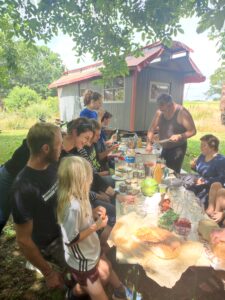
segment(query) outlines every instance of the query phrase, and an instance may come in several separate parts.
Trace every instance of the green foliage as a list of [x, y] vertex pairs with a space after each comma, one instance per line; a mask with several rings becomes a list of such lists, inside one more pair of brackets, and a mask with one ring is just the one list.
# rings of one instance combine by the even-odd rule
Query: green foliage
[[15, 150], [21, 145], [22, 141], [25, 137], [27, 133], [27, 130], [14, 130], [12, 131], [3, 131], [0, 135], [0, 164], [1, 164], [7, 161], [12, 155]]
[[76, 45], [75, 49], [76, 53], [79, 58], [86, 53], [91, 53], [94, 60], [103, 60], [105, 67], [103, 71], [105, 78], [121, 76], [126, 74], [127, 68], [124, 62], [125, 57], [131, 54], [136, 55], [140, 55], [140, 43], [136, 42], [138, 34], [141, 37], [144, 44], [160, 40], [168, 46], [171, 41], [171, 36], [176, 36], [178, 32], [183, 32], [179, 22], [181, 18], [196, 15], [200, 18], [199, 28], [199, 32], [206, 30], [211, 28], [214, 34], [219, 32], [223, 32], [224, 24], [224, 0], [217, 1], [193, 0], [182, 1], [178, 0], [159, 1], [145, 0], [131, 1], [117, 0], [88, 0], [75, 1], [71, 0], [63, 1], [61, 0], [37, 1], [35, 6], [33, 1], [4, 0], [6, 1], [0, 1], [0, 12], [3, 16], [8, 15], [10, 17], [15, 36], [19, 36], [31, 42], [36, 38], [48, 41], [60, 31], [71, 36]]
[[7, 223], [7, 224], [4, 228], [3, 230], [6, 240], [10, 240], [16, 237], [16, 233], [14, 228], [13, 223]]
[[140, 55], [140, 43], [136, 42], [137, 33], [141, 38], [144, 44], [160, 40], [168, 46], [171, 41], [171, 36], [176, 36], [178, 32], [184, 32], [179, 23], [181, 18], [189, 17], [195, 15], [200, 19], [198, 28], [198, 32], [202, 32], [208, 29], [211, 31], [211, 37], [219, 40], [218, 48], [221, 54], [225, 59], [225, 34], [224, 30], [225, 10], [225, 0], [213, 1], [200, 0], [196, 1], [191, 0], [183, 1], [177, 0], [159, 1], [145, 0], [131, 1], [117, 0], [82, 0], [78, 1], [70, 0], [65, 1], [59, 0], [40, 1], [4, 0], [0, 0], [0, 12], [3, 21], [0, 21], [0, 29], [12, 40], [12, 36], [21, 38], [34, 43], [35, 39], [42, 39], [47, 42], [60, 31], [71, 36], [76, 44], [75, 51], [79, 58], [86, 53], [91, 53], [94, 60], [103, 60], [105, 67], [103, 71], [106, 80], [109, 76], [115, 77], [125, 75], [128, 70], [124, 61], [126, 56], [130, 54]]
[[200, 139], [203, 135], [211, 133], [215, 135], [219, 138], [220, 142], [219, 152], [225, 155], [225, 136], [224, 127], [220, 121], [220, 106], [219, 101], [185, 101], [184, 106], [188, 109], [192, 116], [194, 120], [197, 130], [197, 135], [189, 139], [188, 140], [188, 146], [186, 155], [183, 164], [182, 168], [188, 172], [191, 172], [190, 165], [190, 161], [194, 158], [198, 157], [200, 153]]
[[42, 102], [32, 104], [27, 107], [24, 111], [24, 117], [27, 118], [34, 118], [38, 120], [39, 118], [47, 120], [48, 119], [49, 119], [58, 112], [58, 99], [55, 97], [49, 97], [45, 100], [40, 101]]
[[225, 66], [221, 66], [220, 68], [216, 69], [214, 73], [210, 76], [210, 87], [208, 91], [207, 90], [207, 94], [209, 97], [212, 96], [219, 98], [220, 98], [222, 89], [222, 84], [225, 83]]
[[16, 111], [24, 108], [33, 103], [36, 103], [40, 101], [40, 96], [33, 90], [28, 87], [25, 86], [21, 87], [16, 86], [16, 87], [12, 89], [12, 90], [7, 97], [7, 98], [4, 99], [4, 105], [6, 110], [9, 111]]
[[23, 42], [18, 42], [17, 45], [18, 56], [19, 58], [18, 66], [20, 73], [16, 76], [10, 76], [11, 86], [17, 85], [21, 86], [25, 85], [36, 91], [40, 95], [45, 98], [49, 96], [55, 96], [56, 91], [48, 89], [48, 85], [52, 82], [57, 79], [62, 75], [63, 71], [63, 65], [59, 55], [51, 51], [48, 47], [44, 46], [35, 46], [35, 47]]
[[[3, 97], [8, 94], [9, 90], [16, 86], [27, 86], [34, 90], [40, 95], [44, 98], [46, 98], [49, 96], [55, 96], [57, 90], [48, 89], [48, 85], [52, 82], [60, 77], [63, 71], [63, 67], [62, 62], [58, 55], [45, 46], [35, 46], [21, 41], [13, 42], [14, 52], [16, 52], [16, 66], [13, 67], [16, 68], [16, 72], [10, 72], [9, 65], [5, 63], [0, 70], [0, 75], [2, 75], [0, 81], [0, 86], [2, 82], [2, 88], [0, 91]], [[0, 46], [0, 60], [6, 61], [5, 57], [4, 59], [5, 52], [10, 53], [11, 57], [10, 61], [13, 61], [12, 51], [13, 49], [8, 47], [7, 51]], [[0, 36], [1, 38], [1, 31]]]

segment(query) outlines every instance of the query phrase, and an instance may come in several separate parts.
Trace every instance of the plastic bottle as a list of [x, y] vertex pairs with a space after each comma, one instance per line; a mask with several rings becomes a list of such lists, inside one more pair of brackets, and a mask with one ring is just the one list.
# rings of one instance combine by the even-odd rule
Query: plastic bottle
[[117, 138], [115, 138], [117, 142], [119, 139], [119, 129], [116, 129], [115, 136]]
[[156, 183], [161, 183], [163, 176], [163, 172], [160, 161], [157, 161], [153, 171], [153, 178], [158, 182]]

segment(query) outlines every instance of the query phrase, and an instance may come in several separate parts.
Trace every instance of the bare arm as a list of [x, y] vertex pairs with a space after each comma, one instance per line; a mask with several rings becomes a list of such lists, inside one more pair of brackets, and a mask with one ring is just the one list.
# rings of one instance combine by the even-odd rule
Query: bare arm
[[117, 145], [113, 145], [108, 148], [104, 151], [102, 152], [98, 152], [98, 156], [99, 160], [102, 160], [108, 156], [108, 154], [119, 147], [119, 145], [115, 144]]
[[150, 152], [152, 148], [153, 139], [155, 130], [157, 129], [159, 122], [159, 118], [161, 114], [162, 113], [158, 110], [155, 115], [153, 119], [150, 127], [147, 134], [147, 145], [146, 150]]
[[91, 234], [107, 226], [108, 218], [108, 217], [106, 214], [106, 210], [104, 207], [100, 206], [99, 206], [94, 209], [93, 210], [93, 218], [96, 219], [96, 222], [94, 223], [89, 227], [81, 231], [75, 239], [75, 240], [71, 242], [66, 246], [71, 246], [85, 239]]
[[32, 238], [33, 222], [29, 221], [23, 224], [15, 224], [16, 232], [16, 238], [19, 246], [26, 259], [30, 262], [37, 268], [41, 271], [44, 276], [46, 280], [46, 282], [49, 288], [54, 288], [61, 287], [63, 286], [63, 282], [59, 273], [53, 271], [51, 266], [43, 257], [41, 253], [35, 243], [33, 242]]
[[178, 115], [178, 120], [180, 124], [182, 124], [186, 129], [186, 133], [185, 131], [182, 135], [182, 139], [187, 139], [195, 135], [196, 133], [196, 128], [192, 117], [188, 110], [187, 111], [184, 107], [180, 112], [179, 117]]
[[179, 124], [183, 125], [183, 127], [187, 130], [183, 133], [181, 134], [175, 134], [170, 137], [170, 140], [174, 142], [180, 141], [181, 140], [185, 140], [195, 135], [196, 133], [196, 128], [192, 117], [190, 113], [184, 108], [182, 108], [179, 113], [178, 115], [178, 119], [177, 120]]

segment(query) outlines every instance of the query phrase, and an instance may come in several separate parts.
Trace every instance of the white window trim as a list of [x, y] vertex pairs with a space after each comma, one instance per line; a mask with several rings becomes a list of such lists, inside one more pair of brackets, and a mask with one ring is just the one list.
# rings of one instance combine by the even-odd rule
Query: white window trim
[[[125, 102], [125, 77], [123, 77], [124, 79], [124, 84], [123, 89], [124, 95], [123, 101], [105, 101], [104, 94], [105, 94], [105, 90], [106, 90], [108, 89], [103, 88], [103, 97], [104, 98], [103, 103], [104, 103], [108, 104], [106, 103], [113, 104], [124, 104]], [[116, 88], [108, 88], [110, 90], [111, 89], [113, 89], [112, 90]], [[122, 89], [123, 88], [118, 88], [118, 89]]]
[[149, 90], [149, 102], [152, 103], [156, 103], [157, 97], [158, 97], [160, 93], [158, 94], [156, 91], [156, 95], [153, 99], [152, 96], [152, 86], [154, 85], [158, 86], [156, 85], [163, 85], [168, 88], [166, 92], [165, 90], [165, 93], [169, 93], [170, 95], [171, 87], [171, 83], [169, 82], [154, 81], [150, 81]]

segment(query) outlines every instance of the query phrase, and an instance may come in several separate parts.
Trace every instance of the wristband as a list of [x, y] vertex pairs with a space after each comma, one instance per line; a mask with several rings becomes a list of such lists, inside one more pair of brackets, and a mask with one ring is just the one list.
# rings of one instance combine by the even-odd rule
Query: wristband
[[51, 267], [51, 270], [45, 274], [44, 272], [43, 274], [45, 278], [46, 278], [50, 276], [54, 271]]

